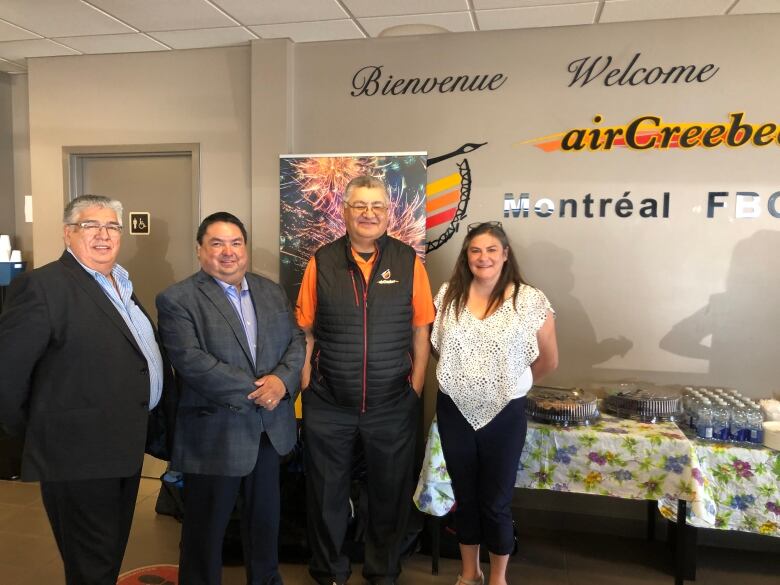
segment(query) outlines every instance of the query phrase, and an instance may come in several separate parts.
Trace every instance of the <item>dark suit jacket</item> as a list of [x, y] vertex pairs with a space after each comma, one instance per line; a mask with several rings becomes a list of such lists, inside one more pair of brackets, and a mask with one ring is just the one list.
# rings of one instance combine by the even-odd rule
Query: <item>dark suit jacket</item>
[[[149, 378], [146, 359], [118, 311], [91, 275], [66, 251], [58, 260], [17, 278], [12, 283], [0, 322], [0, 422], [8, 432], [25, 438], [22, 468], [22, 479], [54, 481], [131, 476], [140, 470], [147, 437]], [[165, 393], [172, 387], [172, 375], [164, 357]]]
[[[300, 373], [305, 357], [305, 341], [303, 333], [296, 325], [289, 302], [280, 286], [259, 275], [247, 273], [246, 277], [255, 307], [258, 334], [255, 366], [252, 362], [245, 332], [233, 307], [220, 286], [211, 276], [202, 271], [169, 288], [157, 297], [158, 319], [162, 339], [180, 382], [181, 390], [171, 464], [173, 469], [186, 473], [229, 476], [246, 476], [253, 470], [257, 457], [261, 433], [264, 429], [279, 455], [287, 454], [294, 446], [297, 436], [293, 402], [299, 390]], [[257, 406], [246, 396], [255, 390], [254, 381], [265, 374], [275, 374], [284, 382], [288, 395], [272, 412]]]

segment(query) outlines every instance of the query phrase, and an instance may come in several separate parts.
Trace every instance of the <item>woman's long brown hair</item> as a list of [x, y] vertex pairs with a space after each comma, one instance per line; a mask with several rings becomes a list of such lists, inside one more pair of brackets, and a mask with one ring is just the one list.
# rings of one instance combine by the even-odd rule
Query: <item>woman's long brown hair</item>
[[513, 306], [516, 310], [516, 300], [521, 284], [527, 284], [521, 276], [518, 264], [503, 228], [496, 222], [484, 222], [469, 231], [464, 241], [439, 310], [446, 311], [454, 307], [457, 320], [469, 298], [470, 287], [473, 277], [468, 264], [468, 249], [473, 239], [481, 234], [489, 234], [496, 238], [507, 253], [507, 260], [503, 265], [501, 273], [490, 295], [484, 318], [499, 307], [504, 300], [504, 295], [507, 287], [510, 283], [514, 285], [514, 289], [512, 297]]

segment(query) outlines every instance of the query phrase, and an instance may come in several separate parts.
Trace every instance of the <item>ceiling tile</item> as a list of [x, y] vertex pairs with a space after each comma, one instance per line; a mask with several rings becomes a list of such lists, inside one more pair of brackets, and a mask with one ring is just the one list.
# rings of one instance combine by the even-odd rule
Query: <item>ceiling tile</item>
[[594, 0], [473, 0], [474, 8], [478, 10], [488, 9], [509, 8], [530, 7], [582, 3], [591, 2]]
[[69, 49], [47, 39], [40, 39], [38, 40], [26, 40], [20, 41], [0, 42], [0, 58], [24, 62], [24, 58], [31, 57], [56, 56], [78, 54], [78, 51]]
[[92, 4], [125, 22], [145, 32], [152, 31], [166, 31], [188, 29], [196, 29], [233, 26], [234, 22], [208, 3], [202, 0], [87, 0]]
[[450, 12], [463, 12], [469, 9], [467, 0], [395, 0], [391, 1], [383, 0], [344, 0], [345, 5], [355, 17], [368, 17], [439, 13]]
[[740, 0], [738, 4], [730, 11], [730, 14], [743, 14], [766, 13], [780, 13], [780, 3], [776, 0]]
[[222, 28], [203, 29], [180, 31], [163, 31], [150, 33], [150, 35], [175, 49], [183, 49], [226, 46], [239, 44], [250, 41], [255, 38], [252, 34], [242, 27], [228, 27]]
[[128, 34], [83, 36], [77, 37], [62, 37], [54, 39], [67, 46], [87, 54], [122, 53], [140, 52], [166, 50], [166, 48], [141, 34], [132, 33]]
[[599, 22], [602, 23], [643, 20], [666, 19], [703, 16], [722, 15], [734, 0], [687, 0], [683, 2], [679, 0], [654, 0], [650, 2], [646, 0], [606, 0]]
[[418, 15], [378, 17], [360, 18], [359, 22], [372, 37], [378, 37], [382, 31], [392, 27], [404, 25], [431, 25], [442, 28], [450, 32], [458, 32], [473, 31], [474, 29], [470, 16], [468, 12], [458, 12], [456, 13], [422, 14]]
[[13, 62], [0, 59], [0, 71], [8, 73], [21, 73], [26, 72], [26, 68], [18, 64]]
[[543, 6], [523, 8], [514, 8], [490, 10], [479, 10], [476, 14], [480, 30], [491, 30], [564, 26], [588, 24], [593, 23], [598, 3], [593, 2], [575, 4]]
[[5, 41], [22, 40], [40, 38], [18, 27], [0, 20], [0, 42]]
[[344, 19], [348, 16], [335, 0], [211, 0], [244, 25], [252, 25], [318, 21], [323, 20], [339, 20]]
[[86, 5], [78, 0], [1, 0], [0, 5], [0, 18], [46, 37], [106, 34], [114, 34], [132, 32], [129, 28]]
[[248, 27], [264, 38], [289, 38], [296, 42], [322, 41], [363, 38], [362, 34], [352, 20], [346, 19], [316, 22], [260, 25]]

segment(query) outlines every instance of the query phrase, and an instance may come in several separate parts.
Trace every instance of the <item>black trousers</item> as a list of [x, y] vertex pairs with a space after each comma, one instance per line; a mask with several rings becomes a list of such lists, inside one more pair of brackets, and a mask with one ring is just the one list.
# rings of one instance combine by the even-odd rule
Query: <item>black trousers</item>
[[400, 573], [400, 546], [406, 531], [413, 488], [413, 462], [419, 414], [419, 398], [411, 388], [390, 403], [369, 409], [361, 414], [356, 408], [345, 408], [326, 402], [310, 389], [303, 392], [303, 415], [307, 500], [307, 526], [312, 557], [309, 572], [318, 583], [330, 585], [333, 580], [344, 583], [351, 574], [350, 559], [342, 552], [348, 523], [350, 486], [353, 454], [357, 440], [362, 441], [367, 465], [367, 479], [368, 513], [363, 576], [372, 583], [391, 583]]
[[448, 395], [439, 392], [437, 396], [437, 418], [443, 453], [451, 480], [456, 503], [455, 520], [458, 543], [466, 545], [485, 544], [490, 552], [501, 555], [510, 554], [514, 546], [511, 506], [514, 485], [527, 428], [524, 397], [513, 400], [487, 425], [475, 431]]
[[241, 527], [244, 558], [248, 585], [282, 585], [282, 580], [278, 570], [278, 548], [280, 497], [279, 492], [279, 456], [271, 444], [266, 434], [262, 432], [257, 461], [253, 470], [247, 477], [236, 477], [193, 474], [184, 474], [184, 511], [179, 576], [179, 585], [220, 585], [222, 576], [222, 547], [226, 528], [239, 496], [241, 497]]
[[130, 477], [68, 481], [40, 482], [42, 498], [64, 565], [67, 585], [115, 585], [120, 570], [130, 531], [140, 480], [140, 468], [138, 473]]

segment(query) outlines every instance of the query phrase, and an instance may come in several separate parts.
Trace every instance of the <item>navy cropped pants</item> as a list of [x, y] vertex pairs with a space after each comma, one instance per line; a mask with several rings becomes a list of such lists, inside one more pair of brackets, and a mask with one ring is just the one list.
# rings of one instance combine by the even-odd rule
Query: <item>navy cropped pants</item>
[[526, 433], [525, 397], [512, 400], [496, 417], [485, 426], [475, 431], [458, 409], [450, 397], [440, 391], [437, 397], [437, 416], [444, 457], [451, 479], [456, 502], [455, 521], [458, 543], [466, 545], [486, 545], [490, 553], [501, 555], [511, 554], [514, 546], [511, 505], [516, 475]]

